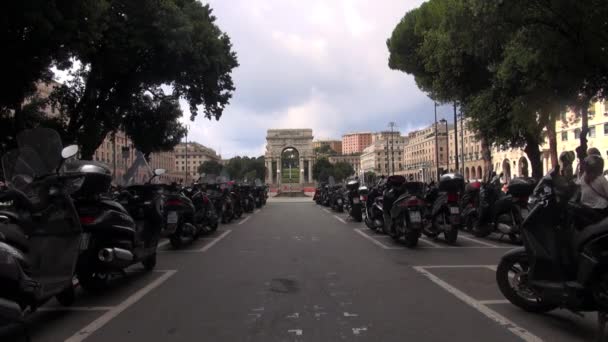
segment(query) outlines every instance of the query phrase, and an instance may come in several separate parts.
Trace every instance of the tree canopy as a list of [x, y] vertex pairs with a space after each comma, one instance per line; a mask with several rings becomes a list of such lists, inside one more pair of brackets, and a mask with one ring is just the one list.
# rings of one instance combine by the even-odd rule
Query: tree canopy
[[198, 173], [201, 174], [220, 175], [223, 169], [223, 165], [218, 162], [214, 160], [207, 160], [202, 163], [198, 168]]
[[318, 158], [313, 167], [313, 178], [319, 181], [327, 181], [330, 176], [333, 176], [336, 181], [341, 181], [355, 174], [355, 170], [349, 163], [343, 162], [338, 162], [334, 164], [330, 163], [327, 158], [322, 157], [323, 158]]

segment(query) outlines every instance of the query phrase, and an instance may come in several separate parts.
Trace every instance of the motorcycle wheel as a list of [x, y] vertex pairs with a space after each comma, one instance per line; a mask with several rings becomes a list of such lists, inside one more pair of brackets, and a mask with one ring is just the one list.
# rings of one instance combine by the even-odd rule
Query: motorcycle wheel
[[405, 234], [404, 243], [406, 247], [411, 248], [417, 246], [419, 238], [419, 234], [415, 232], [411, 231], [407, 231]]
[[477, 214], [473, 213], [471, 213], [465, 217], [465, 225], [463, 226], [465, 231], [473, 232], [475, 224], [475, 222], [478, 218], [477, 219]]
[[177, 234], [173, 234], [170, 238], [170, 243], [174, 249], [180, 249], [178, 248], [182, 247], [182, 240], [180, 236], [176, 233]]
[[362, 208], [358, 206], [351, 208], [351, 215], [356, 222], [362, 222], [363, 218], [362, 217]]
[[363, 220], [366, 225], [370, 230], [375, 231], [376, 231], [376, 228], [373, 222], [374, 221], [371, 221], [367, 215], [364, 215]]
[[444, 231], [444, 237], [446, 242], [450, 244], [454, 244], [457, 240], [458, 234], [458, 230], [457, 228], [454, 228]]
[[58, 294], [56, 296], [57, 301], [63, 306], [72, 306], [75, 300], [75, 290], [74, 286], [70, 286], [68, 287]]
[[155, 252], [154, 254], [143, 260], [142, 263], [143, 266], [146, 271], [151, 271], [156, 267], [157, 261], [157, 255]]
[[108, 280], [107, 274], [101, 273], [86, 272], [78, 274], [78, 278], [79, 284], [85, 291], [92, 293], [98, 292], [105, 288], [107, 284]]
[[497, 268], [496, 275], [496, 281], [501, 292], [510, 303], [526, 311], [536, 313], [544, 313], [556, 309], [558, 305], [545, 302], [530, 289], [527, 286], [529, 267], [528, 255], [522, 250], [521, 252], [502, 258]]

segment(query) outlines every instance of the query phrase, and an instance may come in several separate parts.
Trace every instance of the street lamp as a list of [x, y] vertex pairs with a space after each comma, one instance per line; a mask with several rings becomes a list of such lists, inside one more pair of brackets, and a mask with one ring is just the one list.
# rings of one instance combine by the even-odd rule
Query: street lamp
[[[443, 118], [438, 121], [442, 124], [445, 125], [446, 143], [446, 151], [445, 149], [446, 159], [449, 154], [449, 150], [448, 131], [448, 121], [445, 119]], [[439, 170], [440, 168], [438, 163], [438, 175], [437, 180], [439, 180], [441, 173]], [[449, 168], [449, 166], [446, 167]]]
[[438, 132], [437, 111], [437, 106], [438, 106], [437, 102], [434, 102], [434, 106], [435, 132], [435, 153], [436, 173], [436, 179], [439, 180], [439, 155], [438, 136]]

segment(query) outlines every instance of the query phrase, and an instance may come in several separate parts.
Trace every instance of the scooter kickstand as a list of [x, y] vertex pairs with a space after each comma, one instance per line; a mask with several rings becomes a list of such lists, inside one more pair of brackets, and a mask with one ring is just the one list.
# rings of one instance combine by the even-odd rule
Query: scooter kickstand
[[606, 324], [608, 319], [608, 313], [599, 311], [597, 312], [598, 320], [598, 329], [596, 341], [601, 342], [605, 341]]

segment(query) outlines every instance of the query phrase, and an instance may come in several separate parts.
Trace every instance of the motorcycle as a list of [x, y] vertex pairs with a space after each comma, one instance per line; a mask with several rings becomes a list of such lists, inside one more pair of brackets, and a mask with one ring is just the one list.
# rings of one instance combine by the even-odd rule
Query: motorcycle
[[218, 217], [213, 204], [205, 192], [200, 188], [202, 188], [200, 184], [195, 184], [192, 186], [184, 189], [184, 193], [192, 202], [195, 209], [193, 222], [198, 231], [204, 233], [210, 233], [216, 231], [218, 227]]
[[383, 230], [384, 224], [383, 198], [383, 194], [386, 188], [386, 178], [381, 178], [376, 185], [369, 189], [367, 195], [362, 197], [364, 205], [364, 215], [363, 220], [368, 228], [374, 231], [381, 229]]
[[325, 188], [326, 183], [320, 181], [315, 190], [315, 195], [314, 193], [313, 200], [317, 205], [321, 205], [323, 201], [324, 194]]
[[501, 293], [514, 305], [529, 312], [544, 313], [561, 307], [576, 312], [585, 311], [589, 312], [598, 311], [599, 340], [603, 340], [608, 313], [608, 260], [606, 256], [606, 246], [608, 246], [608, 218], [576, 202], [571, 201], [578, 188], [571, 180], [559, 174], [559, 167], [556, 167], [537, 184], [533, 191], [530, 214], [525, 218], [521, 228], [523, 247], [516, 248], [506, 253], [501, 259], [496, 271], [496, 280]]
[[397, 242], [404, 242], [406, 246], [411, 248], [416, 246], [421, 235], [423, 227], [423, 222], [422, 218], [424, 207], [424, 201], [420, 198], [425, 186], [423, 182], [406, 182], [405, 178], [401, 176], [391, 176], [388, 180], [390, 189], [385, 192], [385, 208], [384, 206], [385, 217], [389, 218], [388, 234]]
[[215, 209], [216, 214], [220, 219], [223, 224], [228, 223], [234, 218], [234, 208], [232, 199], [225, 183], [220, 183], [221, 179], [214, 175], [206, 175], [200, 180], [206, 195], [211, 201]]
[[[126, 268], [137, 263], [142, 263], [145, 270], [152, 270], [156, 264], [157, 247], [163, 227], [162, 212], [162, 198], [151, 184], [145, 185], [134, 195], [123, 192], [125, 207], [117, 201], [104, 195], [109, 191], [112, 178], [110, 169], [104, 164], [95, 161], [76, 160], [66, 163], [66, 174], [84, 177], [84, 182], [80, 189], [72, 195], [84, 231], [83, 238], [86, 242], [87, 248], [83, 250], [79, 257], [76, 272], [81, 287], [89, 291], [97, 291], [106, 286], [111, 276], [115, 274], [123, 274]], [[162, 170], [157, 170], [157, 174], [162, 174]]]
[[431, 188], [426, 198], [428, 204], [427, 218], [428, 220], [423, 231], [425, 235], [432, 238], [436, 238], [443, 232], [445, 241], [451, 244], [456, 242], [461, 221], [459, 195], [462, 191], [464, 187], [464, 177], [459, 174], [448, 173], [450, 174], [441, 175], [438, 188]]
[[79, 189], [83, 182], [82, 176], [65, 175], [62, 169], [64, 162], [78, 153], [78, 147], [73, 145], [62, 148], [61, 140], [58, 133], [51, 129], [38, 128], [20, 132], [17, 137], [19, 148], [8, 152], [2, 157], [2, 166], [7, 188], [0, 195], [0, 202], [12, 204], [0, 211], [0, 303], [0, 316], [10, 322], [25, 324], [24, 317], [54, 297], [63, 305], [71, 305], [74, 301], [74, 284], [75, 268], [81, 248], [85, 247], [78, 215], [70, 195]]
[[265, 186], [259, 178], [254, 181], [254, 185], [252, 191], [254, 198], [255, 206], [256, 208], [260, 208], [264, 205], [266, 204], [267, 197], [266, 188]]
[[465, 190], [461, 200], [461, 222], [463, 222], [462, 228], [468, 231], [472, 231], [476, 220], [478, 216], [479, 200], [479, 195], [481, 186], [481, 182], [476, 181], [470, 183], [465, 186]]
[[347, 182], [345, 191], [343, 193], [343, 207], [345, 212], [357, 222], [362, 222], [362, 209], [361, 200], [359, 194], [359, 189], [360, 183], [358, 179], [354, 179]]
[[232, 201], [233, 205], [233, 219], [237, 219], [241, 218], [244, 212], [243, 201], [243, 197], [242, 197], [238, 186], [236, 186], [234, 181], [230, 181], [225, 183], [226, 188]]
[[198, 238], [205, 228], [201, 225], [195, 225], [195, 217], [196, 209], [193, 201], [189, 198], [185, 192], [186, 190], [175, 184], [166, 188], [164, 208], [165, 210], [164, 221], [166, 223], [169, 240], [173, 248], [180, 248], [184, 245], [192, 242]]
[[482, 185], [480, 192], [480, 207], [478, 220], [474, 225], [473, 234], [478, 237], [485, 237], [494, 232], [501, 234], [501, 238], [507, 235], [512, 243], [521, 243], [520, 236], [521, 224], [529, 212], [528, 205], [528, 199], [532, 192], [536, 183], [530, 178], [516, 178], [512, 180], [507, 187], [507, 194], [503, 193], [500, 187], [500, 176], [495, 176], [489, 184]]
[[253, 190], [251, 185], [247, 183], [243, 183], [236, 186], [238, 192], [241, 200], [241, 206], [245, 213], [250, 213], [254, 211], [255, 207], [255, 199], [253, 194]]

